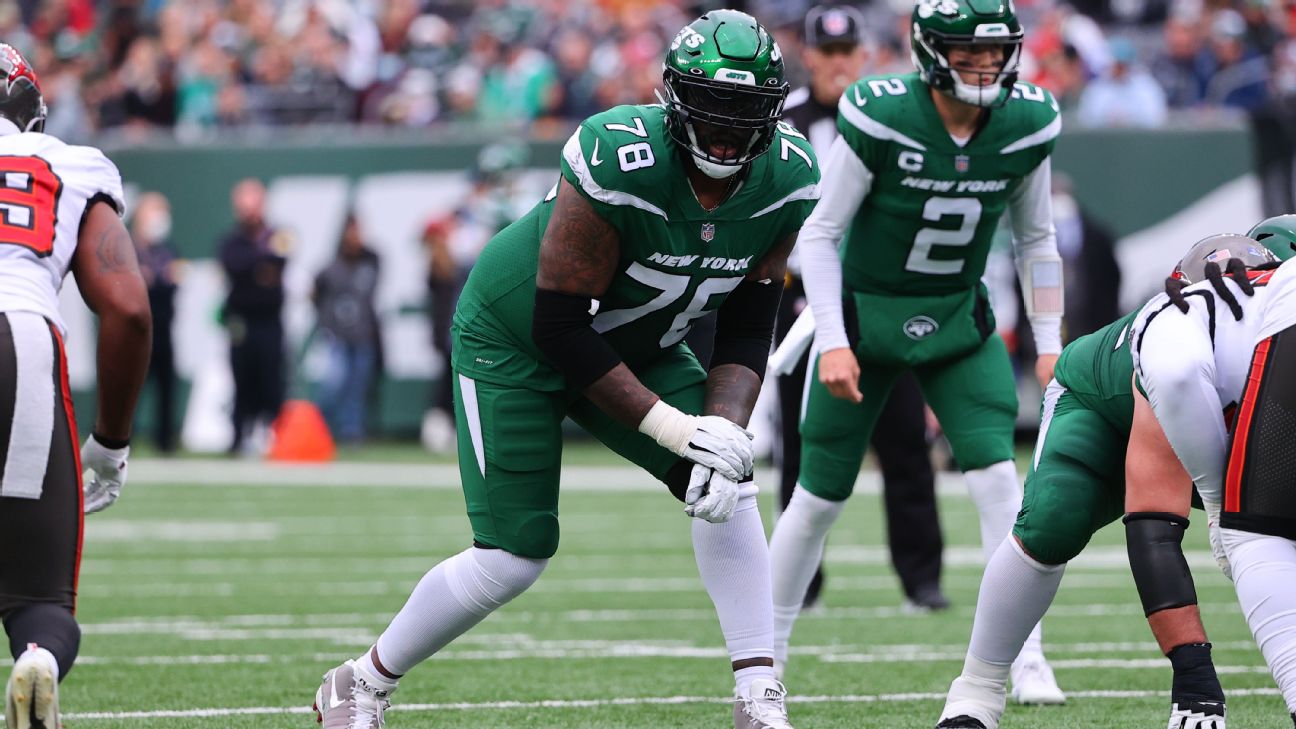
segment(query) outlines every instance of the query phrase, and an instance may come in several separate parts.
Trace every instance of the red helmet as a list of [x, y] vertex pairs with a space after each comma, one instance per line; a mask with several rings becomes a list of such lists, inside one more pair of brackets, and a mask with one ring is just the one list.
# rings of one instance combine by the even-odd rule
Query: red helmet
[[21, 132], [43, 132], [47, 109], [40, 90], [39, 82], [33, 69], [16, 49], [7, 44], [0, 43], [0, 74], [3, 74], [4, 83], [0, 88], [0, 116], [15, 124]]

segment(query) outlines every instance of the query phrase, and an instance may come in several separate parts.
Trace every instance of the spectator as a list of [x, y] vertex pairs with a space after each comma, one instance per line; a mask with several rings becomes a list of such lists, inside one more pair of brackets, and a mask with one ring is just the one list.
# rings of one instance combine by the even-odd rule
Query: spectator
[[176, 377], [172, 335], [175, 305], [177, 259], [170, 241], [171, 219], [169, 202], [162, 193], [150, 192], [140, 196], [132, 221], [132, 233], [142, 274], [147, 287], [150, 307], [153, 319], [152, 344], [148, 375], [155, 387], [155, 444], [160, 452], [170, 455], [176, 448], [175, 408]]
[[1195, 18], [1179, 15], [1168, 18], [1163, 30], [1164, 51], [1151, 65], [1151, 72], [1166, 92], [1168, 107], [1183, 108], [1195, 106], [1202, 102], [1214, 67], [1214, 61], [1209, 50], [1205, 49], [1199, 22]]
[[426, 226], [421, 238], [429, 257], [428, 284], [432, 343], [441, 364], [441, 373], [430, 400], [430, 406], [423, 420], [421, 439], [428, 450], [439, 453], [451, 453], [455, 444], [455, 431], [453, 409], [452, 361], [450, 349], [450, 329], [452, 317], [463, 281], [463, 276], [454, 259], [450, 244], [456, 223], [452, 217], [432, 219]]
[[[1074, 197], [1072, 181], [1064, 173], [1056, 173], [1052, 180], [1052, 203], [1059, 254], [1063, 257], [1066, 295], [1064, 317], [1066, 340], [1071, 341], [1100, 328], [1120, 317], [1119, 298], [1121, 272], [1115, 257], [1115, 236], [1109, 229], [1086, 212]], [[1030, 337], [1019, 337], [1019, 341], [1030, 342]]]
[[375, 303], [379, 271], [379, 257], [364, 244], [357, 221], [352, 214], [345, 222], [336, 257], [316, 278], [312, 298], [318, 313], [320, 329], [328, 351], [328, 370], [321, 385], [320, 402], [321, 410], [335, 438], [342, 443], [357, 443], [365, 436], [366, 402], [379, 363], [380, 333]]
[[265, 428], [277, 415], [284, 397], [284, 332], [281, 318], [284, 299], [283, 276], [290, 240], [286, 234], [270, 227], [265, 218], [265, 187], [257, 179], [245, 179], [236, 184], [230, 194], [236, 225], [220, 242], [220, 257], [230, 288], [223, 311], [224, 322], [229, 332], [231, 365], [235, 391], [232, 415], [234, 431], [231, 453], [260, 450], [264, 445]]
[[1110, 43], [1113, 62], [1105, 75], [1089, 83], [1081, 95], [1078, 113], [1080, 123], [1087, 126], [1120, 126], [1155, 127], [1163, 124], [1167, 114], [1165, 93], [1148, 72], [1138, 65], [1134, 45], [1124, 38], [1115, 38]]
[[1245, 21], [1239, 13], [1230, 9], [1217, 11], [1211, 26], [1210, 45], [1217, 67], [1206, 87], [1205, 100], [1209, 105], [1231, 107], [1247, 111], [1256, 111], [1266, 104], [1269, 98], [1269, 67], [1267, 59], [1246, 45], [1247, 28]]

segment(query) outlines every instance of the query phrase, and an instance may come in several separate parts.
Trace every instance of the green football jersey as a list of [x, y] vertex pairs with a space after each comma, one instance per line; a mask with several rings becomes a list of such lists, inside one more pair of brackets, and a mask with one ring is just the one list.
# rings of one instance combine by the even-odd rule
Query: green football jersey
[[947, 132], [931, 99], [928, 86], [914, 73], [905, 75], [865, 77], [846, 90], [839, 104], [838, 130], [873, 176], [872, 187], [851, 222], [842, 251], [844, 285], [858, 291], [918, 295], [947, 294], [972, 289], [982, 277], [996, 227], [1022, 180], [1050, 155], [1061, 126], [1056, 102], [1047, 90], [1024, 82], [1017, 82], [1006, 105], [990, 111], [984, 126], [962, 147]]
[[1058, 382], [1074, 395], [1086, 407], [1098, 413], [1118, 431], [1128, 435], [1131, 427], [1133, 407], [1132, 384], [1133, 368], [1131, 350], [1132, 326], [1139, 311], [1136, 310], [1106, 326], [1071, 343], [1063, 350], [1056, 364], [1054, 375]]
[[[619, 267], [605, 295], [595, 302], [593, 326], [631, 367], [653, 359], [682, 340], [696, 319], [715, 309], [771, 249], [797, 231], [819, 197], [819, 167], [812, 148], [802, 135], [782, 123], [769, 151], [751, 163], [726, 200], [711, 212], [702, 208], [687, 179], [685, 165], [692, 164], [667, 132], [665, 108], [655, 105], [619, 106], [585, 120], [563, 149], [561, 176], [584, 196], [599, 215], [619, 232]], [[453, 317], [456, 333], [455, 366], [461, 373], [483, 380], [549, 390], [564, 387], [562, 376], [548, 364], [530, 337], [540, 242], [552, 211], [556, 188], [529, 214], [490, 240], [473, 269]]]

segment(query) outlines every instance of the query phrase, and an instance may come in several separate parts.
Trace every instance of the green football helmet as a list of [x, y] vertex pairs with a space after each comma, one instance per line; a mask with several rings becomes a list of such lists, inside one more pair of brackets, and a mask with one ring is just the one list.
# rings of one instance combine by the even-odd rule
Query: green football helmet
[[[923, 81], [935, 89], [965, 103], [981, 107], [998, 107], [1006, 103], [1017, 80], [1024, 34], [1013, 7], [1012, 0], [918, 0], [912, 14], [911, 55]], [[971, 68], [957, 69], [951, 63], [948, 56], [951, 46], [996, 46], [1002, 48], [1003, 64], [991, 82], [983, 85], [966, 83], [959, 74], [960, 70], [974, 72]]]
[[1268, 218], [1257, 223], [1247, 234], [1273, 253], [1280, 260], [1285, 261], [1296, 256], [1296, 214], [1287, 214]]
[[668, 129], [673, 139], [690, 152], [701, 171], [718, 180], [732, 176], [748, 163], [766, 152], [774, 139], [788, 90], [781, 51], [772, 37], [752, 16], [733, 10], [715, 10], [704, 15], [683, 28], [674, 38], [663, 64], [665, 98], [661, 100], [668, 112]]
[[1266, 264], [1278, 262], [1278, 257], [1269, 249], [1251, 237], [1237, 234], [1217, 234], [1206, 237], [1194, 244], [1178, 263], [1172, 273], [1172, 278], [1185, 281], [1191, 284], [1206, 280], [1205, 269], [1208, 263], [1216, 263], [1222, 270], [1231, 258], [1241, 259], [1249, 270]]

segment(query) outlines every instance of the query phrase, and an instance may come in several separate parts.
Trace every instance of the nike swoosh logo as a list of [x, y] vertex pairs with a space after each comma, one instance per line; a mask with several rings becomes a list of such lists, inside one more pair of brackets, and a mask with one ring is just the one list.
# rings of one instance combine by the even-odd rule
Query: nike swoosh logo
[[602, 164], [602, 160], [598, 158], [598, 154], [600, 139], [596, 138], [595, 146], [590, 158], [590, 166], [598, 166]]

